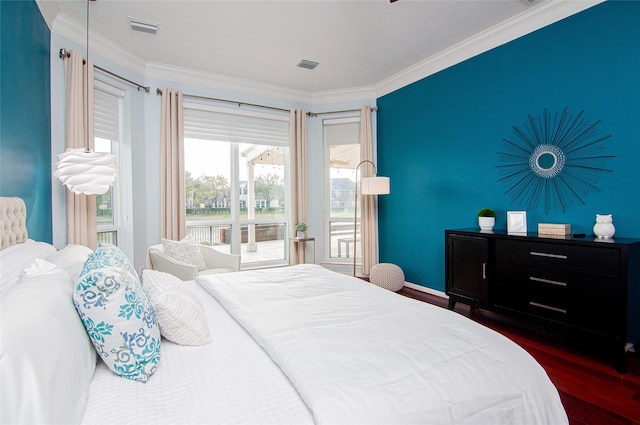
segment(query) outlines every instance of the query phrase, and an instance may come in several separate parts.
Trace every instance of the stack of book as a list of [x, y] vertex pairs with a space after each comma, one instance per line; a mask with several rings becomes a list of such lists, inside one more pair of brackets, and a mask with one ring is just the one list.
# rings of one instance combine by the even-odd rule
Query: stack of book
[[538, 223], [538, 236], [544, 237], [565, 238], [571, 238], [571, 224], [564, 224], [542, 223]]

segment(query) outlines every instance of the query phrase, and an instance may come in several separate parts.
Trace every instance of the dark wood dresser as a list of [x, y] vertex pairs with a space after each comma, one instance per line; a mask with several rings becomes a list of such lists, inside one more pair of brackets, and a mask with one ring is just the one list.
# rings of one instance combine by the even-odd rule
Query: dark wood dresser
[[481, 308], [524, 317], [571, 336], [581, 338], [605, 348], [618, 371], [625, 373], [625, 347], [628, 342], [637, 343], [640, 338], [640, 239], [616, 238], [602, 241], [591, 236], [584, 238], [539, 237], [535, 232], [524, 235], [509, 235], [502, 231], [486, 233], [476, 229], [445, 230], [446, 293], [449, 297], [449, 308], [453, 309], [457, 301]]

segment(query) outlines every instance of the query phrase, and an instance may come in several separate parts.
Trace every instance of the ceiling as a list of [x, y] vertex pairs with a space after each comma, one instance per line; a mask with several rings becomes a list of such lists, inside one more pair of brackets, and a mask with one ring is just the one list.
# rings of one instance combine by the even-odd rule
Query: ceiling
[[[304, 0], [277, 1], [153, 0], [99, 0], [90, 2], [90, 46], [105, 44], [113, 46], [110, 50], [120, 50], [146, 64], [166, 65], [237, 78], [310, 93], [373, 86], [451, 47], [544, 4], [550, 0], [527, 1], [523, 0], [451, 0], [429, 1], [401, 0], [391, 3], [387, 0], [320, 1]], [[85, 39], [87, 3], [83, 0], [36, 0], [41, 11], [54, 34], [61, 21], [75, 25], [78, 44]], [[130, 30], [128, 16], [159, 23], [157, 35]], [[296, 66], [302, 58], [320, 63], [314, 70], [304, 69]]]

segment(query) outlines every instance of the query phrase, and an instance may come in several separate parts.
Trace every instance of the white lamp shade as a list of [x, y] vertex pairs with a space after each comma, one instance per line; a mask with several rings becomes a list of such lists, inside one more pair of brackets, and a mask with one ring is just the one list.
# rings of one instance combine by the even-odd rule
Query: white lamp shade
[[108, 153], [87, 151], [83, 148], [78, 148], [74, 149], [68, 149], [63, 153], [58, 155], [58, 160], [56, 163], [56, 171], [52, 174], [60, 180], [68, 189], [77, 194], [97, 195], [106, 193], [117, 177], [118, 171], [114, 156]]
[[375, 195], [390, 194], [390, 181], [389, 177], [381, 177], [377, 176], [375, 177], [365, 177], [361, 179], [361, 193], [364, 195]]

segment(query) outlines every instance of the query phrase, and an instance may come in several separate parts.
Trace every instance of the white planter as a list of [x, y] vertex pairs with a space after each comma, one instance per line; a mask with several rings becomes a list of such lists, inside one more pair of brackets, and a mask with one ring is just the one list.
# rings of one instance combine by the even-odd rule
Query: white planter
[[483, 230], [492, 230], [495, 224], [495, 217], [478, 217], [478, 221], [480, 229]]

